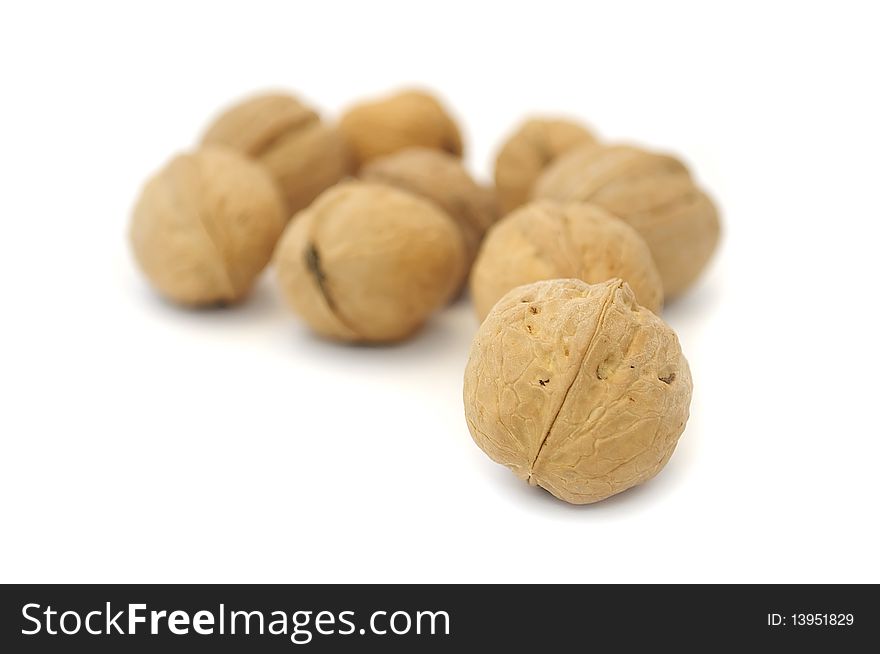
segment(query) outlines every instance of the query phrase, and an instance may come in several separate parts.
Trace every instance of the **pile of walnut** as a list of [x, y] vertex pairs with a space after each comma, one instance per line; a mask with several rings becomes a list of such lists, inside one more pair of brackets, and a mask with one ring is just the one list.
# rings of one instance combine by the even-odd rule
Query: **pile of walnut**
[[691, 394], [691, 374], [674, 332], [659, 317], [664, 301], [683, 293], [700, 275], [718, 244], [719, 224], [716, 208], [678, 159], [630, 146], [601, 143], [583, 126], [560, 119], [528, 119], [502, 146], [496, 159], [494, 188], [478, 184], [462, 165], [463, 141], [459, 127], [442, 104], [428, 93], [408, 91], [351, 107], [335, 126], [289, 94], [263, 94], [230, 107], [208, 126], [197, 149], [177, 156], [147, 182], [135, 207], [129, 232], [135, 258], [153, 287], [166, 298], [186, 306], [231, 305], [243, 299], [271, 260], [279, 289], [294, 312], [316, 333], [338, 341], [386, 343], [407, 339], [468, 286], [481, 324], [472, 346], [464, 380], [465, 415], [473, 439], [484, 452], [523, 479], [572, 504], [593, 503], [654, 477], [670, 458], [687, 420]]

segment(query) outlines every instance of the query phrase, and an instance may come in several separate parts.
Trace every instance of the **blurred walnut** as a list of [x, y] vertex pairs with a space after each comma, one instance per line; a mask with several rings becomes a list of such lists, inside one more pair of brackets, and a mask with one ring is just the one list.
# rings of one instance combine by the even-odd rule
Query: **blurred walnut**
[[694, 282], [706, 265], [717, 245], [720, 227], [716, 208], [706, 194], [696, 185], [685, 166], [675, 158], [649, 152], [628, 146], [587, 145], [575, 149], [562, 156], [541, 175], [533, 190], [533, 197], [568, 202], [581, 201], [599, 205], [627, 222], [639, 232], [649, 247], [661, 277], [666, 299], [678, 295]]
[[595, 138], [587, 129], [571, 121], [547, 118], [534, 118], [526, 121], [505, 142], [497, 155], [495, 165], [495, 182], [503, 214], [508, 213], [527, 202], [533, 185], [543, 170], [563, 153], [576, 146], [595, 142]]
[[689, 369], [674, 332], [656, 315], [638, 306], [630, 288], [617, 278], [591, 286], [579, 280], [550, 280], [515, 288], [501, 299], [481, 326], [472, 345], [464, 381], [465, 416], [473, 439], [493, 460], [510, 468], [518, 477], [570, 503], [583, 504], [599, 501], [650, 479], [662, 469], [671, 456], [687, 420], [692, 388]]
[[145, 274], [160, 293], [173, 300], [187, 305], [205, 305], [236, 301], [246, 294], [255, 279], [267, 263], [284, 224], [283, 204], [275, 186], [263, 168], [232, 150], [221, 148], [204, 148], [191, 154], [183, 154], [176, 157], [147, 182], [135, 207], [130, 230], [130, 237], [136, 259]]
[[352, 151], [358, 167], [375, 158], [409, 148], [420, 146], [439, 150], [460, 157], [463, 151], [462, 139], [458, 127], [438, 100], [431, 95], [418, 91], [405, 91], [380, 99], [366, 102], [353, 106], [341, 117], [340, 128]]
[[388, 342], [404, 339], [417, 330], [433, 312], [444, 304], [454, 291], [464, 265], [464, 249], [461, 235], [452, 219], [431, 203], [414, 195], [389, 186], [357, 181], [338, 184], [324, 193], [308, 208], [299, 213], [288, 227], [279, 244], [275, 256], [279, 284], [291, 307], [318, 333], [341, 341]]
[[622, 221], [596, 206], [577, 203], [564, 205], [545, 200], [532, 203], [514, 211], [493, 227], [486, 238], [471, 274], [471, 293], [480, 320], [484, 319], [494, 304], [512, 288], [537, 281], [558, 278], [577, 278], [589, 283], [598, 283], [613, 278], [622, 278], [633, 289], [640, 304], [658, 314], [664, 300], [661, 281], [646, 244], [636, 231]]
[[388, 184], [421, 196], [431, 201], [453, 218], [461, 230], [464, 241], [467, 267], [472, 263], [485, 232], [498, 219], [498, 208], [493, 194], [473, 181], [458, 158], [441, 151], [425, 148], [410, 148], [391, 155], [375, 159], [363, 168], [360, 175], [363, 180]]
[[265, 94], [248, 99], [226, 110], [209, 127], [203, 138], [204, 144], [219, 144], [234, 148], [256, 159], [266, 167], [280, 188], [287, 204], [287, 218], [306, 206], [325, 189], [348, 175], [351, 165], [350, 155], [338, 129], [321, 122], [317, 114], [294, 98], [284, 94]]

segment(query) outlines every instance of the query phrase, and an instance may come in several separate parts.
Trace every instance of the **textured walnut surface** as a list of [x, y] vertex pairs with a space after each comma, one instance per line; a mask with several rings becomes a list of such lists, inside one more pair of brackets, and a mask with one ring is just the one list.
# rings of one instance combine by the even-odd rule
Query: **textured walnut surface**
[[453, 218], [461, 230], [469, 263], [473, 260], [485, 233], [498, 217], [498, 208], [494, 195], [478, 185], [466, 171], [459, 158], [438, 150], [427, 148], [410, 148], [391, 155], [373, 160], [361, 170], [360, 177], [364, 180], [389, 184], [416, 194], [433, 202]]
[[152, 284], [166, 297], [183, 304], [202, 305], [236, 301], [245, 295], [270, 258], [284, 225], [284, 209], [277, 189], [263, 168], [234, 151], [217, 147], [207, 147], [190, 154], [179, 155], [147, 182], [135, 206], [130, 229], [130, 239], [137, 262]]
[[340, 119], [340, 128], [353, 154], [356, 168], [375, 158], [413, 147], [424, 147], [436, 149], [460, 157], [464, 151], [460, 130], [440, 102], [430, 94], [411, 90], [397, 93], [380, 99], [363, 102], [352, 107]]
[[305, 207], [324, 190], [350, 173], [351, 164], [350, 154], [341, 135], [337, 129], [321, 121], [317, 113], [290, 96], [283, 94], [265, 94], [251, 98], [229, 108], [210, 125], [203, 137], [203, 143], [227, 146], [238, 150], [254, 158], [265, 166], [283, 193], [287, 206], [287, 217]]
[[687, 420], [692, 387], [689, 369], [674, 332], [656, 315], [638, 306], [630, 288], [617, 279], [590, 286], [579, 280], [554, 280], [514, 288], [498, 303], [480, 327], [472, 346], [464, 380], [464, 410], [472, 438], [493, 460], [510, 468], [517, 476], [565, 501], [580, 504], [595, 502], [650, 479], [662, 469], [670, 457]]
[[507, 139], [497, 154], [495, 165], [495, 181], [502, 212], [506, 214], [524, 204], [529, 200], [531, 190], [535, 182], [544, 169], [565, 152], [578, 145], [595, 142], [595, 138], [587, 129], [576, 123], [567, 120], [548, 118], [534, 118], [526, 121]]
[[623, 219], [638, 231], [648, 244], [662, 280], [666, 298], [677, 296], [694, 282], [709, 260], [718, 242], [720, 227], [717, 211], [710, 199], [694, 182], [686, 167], [676, 158], [622, 145], [584, 145], [569, 151], [548, 167], [535, 184], [532, 196], [566, 202], [579, 201], [597, 204]]
[[464, 265], [464, 249], [461, 234], [452, 219], [428, 201], [390, 186], [357, 181], [338, 184], [324, 193], [308, 208], [296, 216], [285, 232], [276, 251], [275, 260], [280, 287], [292, 308], [318, 333], [341, 340], [383, 342], [403, 339], [418, 329], [432, 312], [444, 304], [454, 290]]
[[561, 204], [549, 201], [536, 201], [514, 211], [495, 225], [487, 236], [471, 273], [470, 288], [477, 314], [482, 320], [498, 300], [512, 288], [537, 281], [558, 278], [577, 278], [589, 283], [602, 282], [612, 278], [622, 278], [633, 289], [640, 304], [657, 314], [662, 306], [663, 298], [662, 284], [648, 247], [636, 231], [624, 222], [597, 206], [581, 203]]

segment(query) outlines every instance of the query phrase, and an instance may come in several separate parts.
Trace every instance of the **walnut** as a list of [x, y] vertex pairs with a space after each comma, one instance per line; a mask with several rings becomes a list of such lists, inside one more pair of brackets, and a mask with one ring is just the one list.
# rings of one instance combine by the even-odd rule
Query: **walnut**
[[455, 220], [461, 231], [465, 243], [466, 264], [468, 269], [473, 261], [485, 232], [498, 219], [498, 209], [494, 194], [477, 184], [467, 172], [459, 159], [442, 151], [426, 148], [411, 148], [371, 161], [361, 170], [360, 177], [364, 180], [388, 184], [421, 196], [433, 202]]
[[495, 165], [495, 182], [503, 215], [510, 212], [527, 202], [533, 185], [544, 169], [562, 154], [574, 147], [595, 142], [595, 138], [587, 129], [576, 123], [567, 120], [548, 118], [534, 118], [526, 121], [505, 142], [497, 155]]
[[288, 302], [314, 331], [334, 339], [365, 342], [388, 342], [401, 340], [413, 334], [433, 312], [449, 300], [464, 265], [464, 248], [460, 232], [450, 217], [425, 199], [389, 186], [358, 181], [351, 181], [337, 185], [324, 193], [308, 208], [297, 215], [287, 228], [277, 248], [275, 259], [279, 284]]
[[634, 291], [640, 304], [658, 314], [663, 302], [662, 284], [648, 247], [636, 231], [621, 220], [596, 206], [578, 203], [564, 205], [545, 200], [532, 203], [514, 211], [493, 227], [486, 238], [471, 274], [471, 293], [479, 318], [484, 319], [494, 304], [512, 288], [537, 281], [558, 278], [577, 278], [589, 283], [603, 282], [611, 278], [623, 278]]
[[238, 150], [256, 159], [266, 167], [283, 193], [287, 206], [287, 218], [308, 205], [324, 190], [348, 175], [351, 167], [350, 154], [339, 131], [321, 121], [316, 113], [291, 96], [280, 94], [265, 94], [250, 98], [226, 110], [210, 125], [203, 137], [203, 143], [224, 145]]
[[152, 284], [161, 294], [179, 303], [190, 305], [207, 305], [233, 302], [243, 297], [269, 260], [284, 225], [284, 210], [279, 192], [263, 168], [232, 150], [214, 146], [176, 157], [147, 182], [134, 209], [130, 230], [130, 238], [136, 260]]
[[638, 231], [648, 244], [662, 280], [666, 299], [679, 295], [694, 282], [709, 260], [717, 245], [720, 228], [717, 211], [709, 197], [697, 187], [685, 166], [675, 158], [621, 145], [589, 145], [579, 147], [562, 156], [543, 173], [533, 188], [533, 197], [569, 202], [580, 201], [597, 204], [623, 219]]
[[578, 280], [547, 280], [513, 289], [498, 302], [480, 328], [473, 343], [464, 378], [465, 417], [474, 441], [489, 457], [511, 469], [520, 478], [543, 488], [560, 499], [577, 504], [596, 502], [654, 477], [668, 462], [687, 420], [692, 388], [690, 372], [674, 332], [653, 313], [638, 306], [629, 285], [616, 278], [593, 286]]
[[438, 100], [429, 94], [418, 91], [403, 91], [391, 96], [359, 104], [349, 109], [341, 118], [340, 127], [352, 150], [358, 167], [375, 158], [408, 148], [420, 146], [436, 149], [460, 157], [464, 149], [458, 127]]

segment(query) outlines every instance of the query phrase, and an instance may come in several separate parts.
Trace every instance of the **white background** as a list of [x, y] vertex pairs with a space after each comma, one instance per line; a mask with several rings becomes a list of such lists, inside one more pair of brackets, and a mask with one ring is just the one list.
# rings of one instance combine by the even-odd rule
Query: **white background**
[[[20, 3], [0, 9], [0, 279], [3, 303], [0, 331], [0, 581], [549, 582], [878, 582], [878, 470], [877, 239], [880, 208], [877, 16], [872, 3], [579, 3], [459, 3], [445, 2]], [[158, 301], [134, 269], [125, 238], [129, 213], [142, 181], [174, 152], [190, 146], [217, 109], [251, 91], [287, 87], [332, 118], [352, 101], [414, 83], [438, 90], [465, 126], [470, 167], [489, 180], [494, 150], [527, 112], [557, 112], [581, 118], [609, 140], [630, 140], [681, 154], [721, 204], [724, 244], [700, 284], [665, 311], [691, 362], [695, 384], [691, 420], [670, 465], [652, 482], [594, 506], [572, 507], [523, 484], [484, 456], [469, 438], [460, 401], [463, 365], [477, 322], [466, 300], [437, 316], [416, 339], [394, 348], [345, 347], [314, 339], [284, 308], [267, 274], [246, 306], [193, 313]]]

